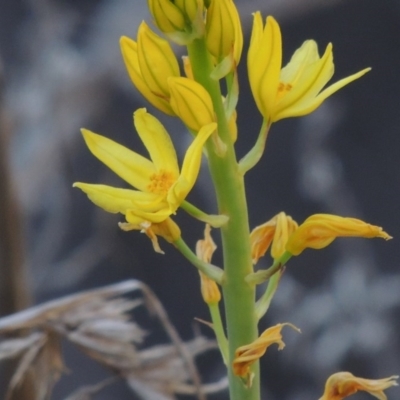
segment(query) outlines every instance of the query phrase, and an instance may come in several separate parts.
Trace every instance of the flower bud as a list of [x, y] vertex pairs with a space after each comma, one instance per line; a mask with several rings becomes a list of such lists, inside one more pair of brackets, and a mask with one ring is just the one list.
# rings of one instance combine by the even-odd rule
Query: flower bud
[[143, 96], [155, 107], [167, 114], [173, 116], [175, 115], [167, 99], [156, 94], [151, 91], [143, 77], [139, 62], [138, 51], [138, 44], [133, 40], [127, 37], [121, 37], [120, 44], [123, 58], [130, 78], [134, 85]]
[[184, 123], [188, 128], [196, 132], [198, 132], [202, 127], [215, 121], [214, 111], [212, 101], [210, 96], [206, 89], [199, 83], [188, 78], [181, 77], [175, 78], [170, 77], [168, 80], [170, 91], [170, 105], [175, 113]]
[[165, 33], [172, 33], [176, 31], [180, 31], [184, 30], [185, 26], [185, 17], [183, 13], [172, 1], [168, 0], [148, 0], [148, 4], [151, 15], [152, 14], [155, 23], [160, 30]]
[[172, 40], [179, 44], [183, 45], [191, 43], [196, 38], [201, 37], [204, 33], [204, 26], [203, 15], [204, 5], [203, 0], [148, 0], [148, 3], [150, 11], [158, 28]]
[[239, 15], [236, 6], [232, 0], [211, 0], [210, 5], [207, 11], [206, 30], [206, 42], [208, 51], [216, 58], [217, 62], [219, 62], [227, 56], [232, 54], [236, 64], [238, 64], [242, 50], [243, 44], [243, 37]]
[[138, 40], [137, 45], [139, 65], [142, 77], [145, 82], [152, 93], [159, 97], [169, 99], [169, 89], [167, 79], [171, 76], [179, 77], [180, 75], [178, 62], [172, 49], [168, 41], [155, 34], [144, 21], [139, 25], [138, 36]]

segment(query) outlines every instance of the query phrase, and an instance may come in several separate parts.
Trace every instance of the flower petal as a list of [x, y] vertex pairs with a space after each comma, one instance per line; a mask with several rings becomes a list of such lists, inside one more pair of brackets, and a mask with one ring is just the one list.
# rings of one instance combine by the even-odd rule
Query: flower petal
[[146, 221], [153, 223], [160, 223], [164, 221], [172, 214], [169, 208], [165, 207], [155, 212], [148, 212], [141, 209], [128, 209], [125, 215], [127, 221], [132, 224], [140, 224]]
[[168, 100], [169, 96], [169, 90], [167, 80], [168, 76], [180, 76], [179, 66], [175, 55], [168, 41], [155, 34], [144, 21], [139, 25], [137, 48], [139, 65], [143, 79], [150, 90], [155, 94]]
[[289, 62], [281, 71], [280, 78], [281, 82], [290, 83], [292, 84], [298, 81], [298, 79], [303, 73], [308, 66], [313, 64], [317, 62], [320, 58], [318, 52], [318, 48], [317, 43], [313, 40], [308, 40], [303, 43], [301, 47], [295, 51]]
[[143, 202], [147, 197], [147, 200], [153, 200], [149, 198], [155, 195], [127, 189], [115, 188], [110, 186], [97, 184], [85, 184], [87, 183], [76, 182], [72, 186], [79, 188], [86, 193], [89, 199], [98, 206], [111, 213], [120, 213], [125, 214], [128, 209], [132, 208], [134, 202], [139, 201]]
[[150, 179], [150, 176], [156, 172], [154, 166], [149, 160], [121, 145], [107, 138], [82, 128], [82, 133], [89, 149], [92, 153], [95, 156], [119, 176], [134, 187], [145, 192]]
[[146, 108], [141, 108], [134, 112], [134, 124], [142, 141], [147, 149], [154, 164], [155, 169], [158, 171], [163, 170], [173, 174], [173, 179], [176, 180], [179, 175], [179, 170], [175, 148], [168, 133], [158, 119], [146, 112]]
[[167, 114], [173, 116], [175, 115], [170, 106], [168, 100], [153, 93], [143, 79], [139, 64], [138, 55], [137, 43], [128, 37], [123, 36], [120, 40], [120, 46], [125, 65], [131, 80], [140, 93], [155, 107]]
[[175, 184], [171, 188], [167, 197], [167, 201], [170, 205], [172, 210], [175, 211], [179, 206], [192, 188], [198, 176], [200, 167], [203, 147], [205, 143], [218, 126], [215, 122], [202, 127], [189, 147], [185, 155], [180, 176]]
[[321, 249], [327, 246], [337, 237], [359, 237], [370, 238], [379, 237], [388, 240], [392, 238], [378, 226], [371, 225], [355, 218], [347, 218], [334, 215], [324, 214], [315, 214], [304, 221], [294, 233], [290, 236], [286, 245], [286, 250], [297, 257], [305, 248]]
[[267, 17], [266, 26], [262, 32], [262, 24], [261, 15], [258, 11], [254, 16], [253, 28], [251, 42], [248, 55], [248, 70], [251, 89], [258, 108], [265, 118], [269, 117], [273, 111], [276, 100], [276, 95], [279, 83], [280, 74], [282, 59], [282, 43], [279, 25], [273, 17]]
[[[275, 120], [283, 119], [282, 115], [289, 113], [291, 117], [293, 113], [293, 107], [300, 108], [311, 99], [315, 99], [315, 97], [332, 77], [334, 72], [333, 56], [332, 51], [332, 45], [329, 44], [322, 58], [317, 61], [308, 63], [305, 60], [305, 64], [297, 77], [297, 81], [293, 82], [291, 90], [284, 95], [278, 103], [277, 107], [279, 110], [275, 116]], [[302, 47], [306, 51], [310, 46], [303, 46]], [[311, 57], [316, 58], [311, 52]]]

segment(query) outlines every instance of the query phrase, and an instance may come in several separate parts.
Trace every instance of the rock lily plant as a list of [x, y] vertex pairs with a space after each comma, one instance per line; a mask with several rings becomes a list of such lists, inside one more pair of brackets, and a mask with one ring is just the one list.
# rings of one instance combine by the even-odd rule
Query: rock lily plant
[[[109, 212], [122, 214], [126, 218], [119, 226], [125, 230], [141, 230], [149, 236], [156, 251], [162, 252], [157, 237], [162, 237], [178, 249], [200, 272], [201, 293], [210, 310], [211, 321], [227, 369], [231, 400], [260, 400], [259, 359], [272, 343], [283, 349], [282, 328], [288, 326], [299, 332], [297, 327], [289, 323], [280, 323], [259, 334], [258, 323], [267, 311], [280, 280], [284, 268], [292, 257], [300, 255], [306, 248], [321, 249], [327, 246], [337, 237], [350, 236], [391, 239], [381, 228], [356, 219], [324, 214], [313, 215], [300, 225], [283, 212], [250, 231], [245, 188], [245, 174], [258, 163], [263, 154], [268, 133], [273, 123], [285, 118], [304, 116], [316, 110], [327, 97], [368, 72], [369, 67], [326, 87], [334, 73], [332, 43], [320, 57], [316, 41], [307, 40], [293, 55], [289, 63], [282, 69], [282, 43], [280, 27], [275, 19], [269, 15], [264, 23], [260, 12], [254, 13], [251, 38], [247, 58], [248, 76], [255, 103], [262, 117], [259, 136], [248, 153], [238, 161], [234, 144], [237, 136], [236, 113], [239, 91], [237, 68], [242, 56], [243, 36], [239, 14], [233, 0], [147, 0], [153, 22], [161, 33], [156, 33], [144, 22], [140, 25], [136, 41], [126, 37], [121, 38], [122, 55], [129, 75], [135, 87], [151, 105], [168, 115], [179, 117], [193, 137], [180, 170], [172, 140], [160, 121], [142, 108], [134, 112], [134, 125], [149, 154], [149, 159], [102, 136], [83, 129], [83, 135], [91, 153], [134, 188], [130, 189], [116, 188], [100, 184], [74, 183], [98, 206]], [[340, 400], [362, 389], [382, 400], [386, 399], [383, 390], [395, 385], [397, 376], [376, 380], [357, 378], [346, 371], [330, 376], [321, 400]], [[203, 154], [208, 164], [216, 194], [218, 210], [208, 214], [187, 201], [186, 197], [196, 183]], [[184, 241], [184, 234], [173, 219], [180, 208], [206, 224], [205, 235], [194, 252]], [[211, 258], [216, 247], [211, 237], [210, 226], [218, 229], [222, 241], [223, 266], [211, 265]], [[273, 262], [267, 270], [255, 270], [255, 264], [270, 248]], [[181, 68], [169, 42], [186, 47], [187, 52]], [[256, 286], [268, 280], [267, 290], [260, 298], [256, 298]], [[224, 301], [224, 325], [219, 304], [222, 296]]]

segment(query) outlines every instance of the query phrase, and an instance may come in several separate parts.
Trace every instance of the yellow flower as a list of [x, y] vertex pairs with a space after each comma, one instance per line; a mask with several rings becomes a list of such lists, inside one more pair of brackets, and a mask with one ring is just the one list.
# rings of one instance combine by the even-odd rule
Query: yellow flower
[[170, 103], [172, 108], [175, 113], [184, 123], [188, 128], [194, 131], [198, 131], [203, 126], [211, 123], [215, 121], [214, 109], [210, 95], [202, 85], [191, 79], [183, 77], [179, 77], [177, 78], [169, 78], [168, 81], [171, 98]]
[[326, 214], [315, 214], [304, 221], [299, 227], [290, 237], [286, 245], [286, 250], [292, 254], [297, 256], [306, 248], [320, 249], [326, 247], [337, 237], [359, 237], [370, 238], [379, 237], [388, 240], [392, 238], [380, 227], [368, 224], [358, 219], [348, 218]]
[[326, 383], [324, 394], [319, 400], [341, 400], [359, 391], [365, 391], [380, 400], [387, 400], [387, 398], [383, 391], [384, 390], [390, 387], [398, 385], [396, 381], [399, 376], [392, 376], [387, 378], [375, 380], [371, 379], [365, 379], [356, 377], [349, 372], [339, 372], [330, 376]]
[[123, 57], [127, 70], [132, 81], [142, 95], [153, 105], [162, 111], [169, 115], [175, 115], [169, 103], [169, 95], [168, 78], [172, 76], [176, 77], [180, 76], [179, 65], [177, 60], [169, 43], [165, 40], [151, 31], [146, 23], [142, 22], [138, 31], [138, 38], [137, 42], [127, 37], [120, 38], [120, 44]]
[[216, 58], [217, 62], [219, 62], [227, 56], [232, 54], [235, 64], [238, 65], [243, 47], [243, 37], [239, 14], [233, 0], [212, 0], [207, 11], [206, 28], [206, 42], [208, 51]]
[[[214, 242], [210, 234], [211, 230], [210, 225], [206, 224], [204, 235], [204, 239], [197, 241], [196, 246], [196, 254], [199, 259], [205, 262], [210, 263], [213, 254], [217, 247]], [[203, 299], [207, 304], [214, 304], [218, 303], [221, 299], [221, 295], [217, 283], [200, 271], [199, 271], [201, 282], [201, 291]]]
[[193, 39], [201, 37], [204, 31], [203, 11], [204, 7], [203, 0], [148, 0], [148, 5], [156, 26], [172, 40], [182, 45], [190, 43]]
[[239, 347], [235, 352], [235, 356], [233, 362], [233, 371], [235, 375], [244, 378], [246, 378], [248, 383], [251, 383], [251, 379], [250, 366], [264, 354], [269, 346], [275, 343], [278, 345], [278, 350], [281, 350], [286, 346], [282, 339], [281, 329], [285, 326], [289, 326], [300, 333], [298, 328], [289, 323], [281, 323], [283, 324], [278, 324], [265, 330], [260, 336], [260, 337], [250, 344]]
[[159, 223], [164, 221], [175, 212], [192, 188], [197, 178], [200, 168], [203, 145], [216, 128], [215, 123], [204, 126], [198, 133], [186, 152], [181, 171], [179, 171], [176, 153], [168, 133], [160, 122], [143, 108], [137, 110], [134, 114], [134, 123], [140, 137], [149, 152], [151, 161], [140, 155], [109, 139], [86, 130], [82, 130], [84, 138], [90, 150], [96, 157], [137, 190], [116, 188], [104, 185], [79, 183], [73, 185], [83, 190], [94, 203], [108, 212], [124, 214], [128, 223], [139, 225], [144, 222]]
[[260, 12], [255, 12], [250, 45], [248, 55], [248, 72], [251, 89], [258, 108], [265, 119], [270, 123], [286, 118], [306, 115], [318, 108], [325, 99], [349, 83], [357, 79], [370, 70], [370, 68], [363, 69], [357, 73], [340, 80], [327, 88], [323, 89], [333, 75], [334, 71], [332, 44], [328, 45], [322, 57], [319, 56], [316, 41], [308, 40], [295, 52], [287, 66], [282, 69], [282, 45], [280, 28], [274, 18], [269, 16], [264, 27]]
[[288, 239], [293, 232], [297, 229], [298, 225], [291, 217], [282, 212], [281, 212], [270, 220], [263, 224], [253, 229], [250, 235], [253, 264], [258, 262], [259, 258], [263, 256], [272, 244], [271, 253], [273, 259], [277, 259], [281, 257], [285, 251], [285, 247]]

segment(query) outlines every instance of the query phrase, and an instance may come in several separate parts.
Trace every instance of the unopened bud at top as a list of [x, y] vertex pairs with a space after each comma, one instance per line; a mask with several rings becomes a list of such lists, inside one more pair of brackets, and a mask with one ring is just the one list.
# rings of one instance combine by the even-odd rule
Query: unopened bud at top
[[221, 62], [225, 57], [231, 54], [236, 65], [239, 63], [243, 45], [243, 35], [239, 15], [236, 6], [232, 0], [211, 0], [207, 13], [206, 26], [206, 41], [208, 51], [216, 58], [217, 62]]
[[148, 0], [149, 9], [154, 19], [156, 26], [172, 40], [181, 45], [190, 43], [193, 39], [201, 37], [204, 32], [204, 24], [203, 17], [204, 5], [203, 0]]

